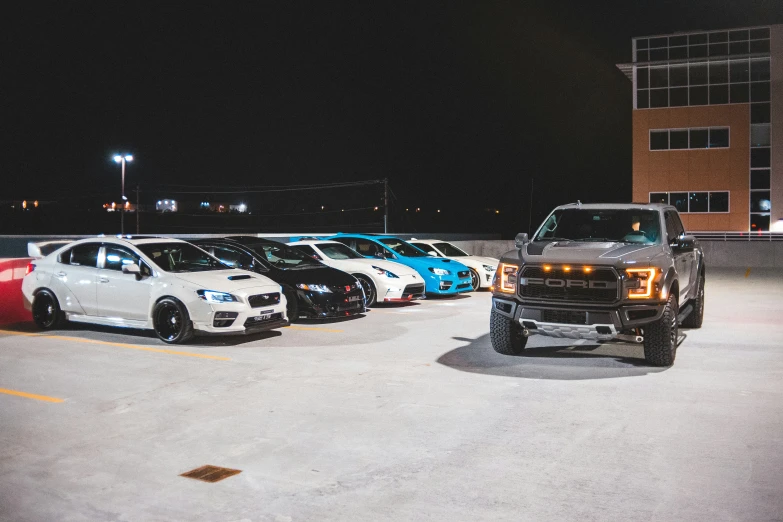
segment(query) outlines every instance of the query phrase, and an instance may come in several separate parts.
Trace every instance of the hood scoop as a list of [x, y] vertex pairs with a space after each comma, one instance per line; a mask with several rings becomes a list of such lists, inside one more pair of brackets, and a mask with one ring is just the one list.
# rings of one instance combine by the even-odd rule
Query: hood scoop
[[227, 279], [231, 281], [237, 281], [242, 280], [251, 279], [254, 277], [250, 275], [237, 275], [235, 276], [228, 276]]

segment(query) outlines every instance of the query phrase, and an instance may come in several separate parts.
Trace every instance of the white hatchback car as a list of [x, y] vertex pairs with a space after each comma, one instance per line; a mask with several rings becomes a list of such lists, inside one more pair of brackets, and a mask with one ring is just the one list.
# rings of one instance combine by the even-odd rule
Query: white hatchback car
[[323, 240], [304, 240], [287, 244], [296, 247], [307, 254], [327, 265], [352, 275], [360, 282], [365, 294], [365, 306], [370, 306], [379, 301], [384, 302], [392, 302], [409, 301], [415, 299], [423, 299], [425, 295], [425, 282], [415, 270], [399, 263], [380, 259], [368, 259], [344, 244], [335, 241]]
[[481, 288], [487, 288], [491, 286], [492, 279], [499, 263], [498, 259], [487, 257], [471, 255], [452, 244], [445, 241], [434, 239], [419, 240], [417, 239], [410, 239], [409, 243], [434, 256], [449, 258], [459, 262], [470, 268], [472, 289], [475, 291]]
[[215, 334], [242, 334], [269, 330], [287, 325], [286, 304], [280, 285], [261, 275], [228, 267], [201, 249], [184, 241], [162, 238], [129, 239], [119, 238], [95, 238], [76, 241], [61, 247], [42, 259], [36, 259], [29, 264], [22, 286], [26, 309], [32, 311], [34, 321], [41, 329], [53, 329], [69, 321], [154, 330], [160, 339], [168, 343], [183, 343], [196, 333]]

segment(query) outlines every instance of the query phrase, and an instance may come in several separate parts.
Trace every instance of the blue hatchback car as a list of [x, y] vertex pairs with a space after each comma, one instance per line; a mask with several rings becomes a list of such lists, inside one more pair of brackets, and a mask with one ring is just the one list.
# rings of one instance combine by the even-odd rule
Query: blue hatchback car
[[323, 238], [343, 243], [368, 258], [384, 258], [407, 266], [417, 271], [426, 282], [426, 294], [449, 295], [467, 292], [472, 289], [470, 271], [468, 267], [456, 261], [432, 256], [407, 242], [392, 236], [353, 234], [342, 233], [334, 236]]

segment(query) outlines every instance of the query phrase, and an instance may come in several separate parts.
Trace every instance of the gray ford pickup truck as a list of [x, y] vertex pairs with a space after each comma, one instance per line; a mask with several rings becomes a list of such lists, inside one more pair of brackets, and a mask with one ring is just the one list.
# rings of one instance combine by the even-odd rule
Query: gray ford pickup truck
[[678, 342], [678, 327], [699, 328], [703, 321], [705, 273], [704, 255], [698, 241], [686, 233], [676, 208], [662, 204], [576, 204], [562, 205], [553, 210], [531, 239], [524, 233], [518, 235], [515, 242], [516, 249], [502, 255], [492, 286], [493, 297], [490, 324], [490, 337], [494, 351], [507, 355], [522, 355], [529, 336], [536, 334], [558, 337], [599, 341], [618, 340], [643, 344], [646, 362], [655, 366], [670, 366], [674, 363]]

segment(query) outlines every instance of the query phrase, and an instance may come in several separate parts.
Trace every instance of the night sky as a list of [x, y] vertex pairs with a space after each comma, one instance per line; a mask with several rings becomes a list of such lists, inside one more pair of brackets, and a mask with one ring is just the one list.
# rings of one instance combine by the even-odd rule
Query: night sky
[[478, 2], [359, 2], [346, 7], [333, 2], [215, 2], [211, 8], [182, 3], [177, 8], [131, 2], [62, 3], [5, 12], [2, 32], [0, 198], [63, 198], [76, 190], [101, 193], [119, 192], [118, 167], [110, 160], [114, 151], [131, 151], [137, 159], [128, 169], [128, 184], [152, 188], [164, 185], [284, 185], [388, 178], [401, 205], [455, 208], [497, 207], [526, 225], [528, 188], [534, 177], [537, 214], [567, 201], [628, 201], [631, 196], [631, 85], [614, 64], [629, 61], [631, 36], [783, 22], [781, 1], [705, 0], [684, 2], [661, 1], [500, 3]]

